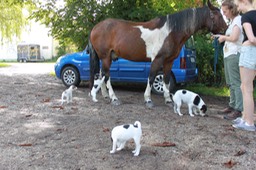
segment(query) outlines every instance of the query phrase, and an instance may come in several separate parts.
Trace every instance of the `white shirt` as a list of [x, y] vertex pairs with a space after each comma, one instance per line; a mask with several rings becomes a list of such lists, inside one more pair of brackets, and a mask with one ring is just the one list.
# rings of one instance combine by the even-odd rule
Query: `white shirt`
[[241, 20], [241, 16], [239, 15], [235, 17], [231, 22], [231, 23], [226, 31], [225, 35], [230, 36], [232, 32], [234, 26], [238, 26], [241, 32], [237, 41], [235, 42], [225, 41], [225, 43], [223, 49], [224, 54], [224, 58], [230, 56], [230, 55], [239, 53], [240, 51], [243, 39], [242, 29]]

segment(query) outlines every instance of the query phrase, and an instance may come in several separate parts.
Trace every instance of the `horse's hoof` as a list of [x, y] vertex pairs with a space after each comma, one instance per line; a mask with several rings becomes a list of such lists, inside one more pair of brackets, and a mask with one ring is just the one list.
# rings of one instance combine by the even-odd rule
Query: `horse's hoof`
[[112, 101], [111, 104], [115, 106], [121, 105], [121, 102], [118, 100], [116, 99]]
[[153, 108], [154, 106], [153, 102], [151, 101], [146, 101], [145, 103], [147, 108]]

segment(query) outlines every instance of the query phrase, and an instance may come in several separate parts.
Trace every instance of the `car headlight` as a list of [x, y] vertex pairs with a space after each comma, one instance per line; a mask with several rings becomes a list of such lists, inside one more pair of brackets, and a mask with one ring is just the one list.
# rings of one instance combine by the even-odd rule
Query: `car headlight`
[[56, 62], [57, 63], [61, 62], [59, 61], [64, 57], [62, 56], [58, 58]]

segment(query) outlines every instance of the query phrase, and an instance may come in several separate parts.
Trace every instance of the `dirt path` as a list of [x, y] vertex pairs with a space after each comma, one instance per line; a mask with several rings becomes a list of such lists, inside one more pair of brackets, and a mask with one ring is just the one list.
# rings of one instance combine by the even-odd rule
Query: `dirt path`
[[[160, 170], [169, 169], [193, 170], [206, 169], [212, 170], [232, 168], [233, 169], [256, 169], [256, 143], [255, 132], [249, 132], [233, 129], [230, 122], [220, 118], [216, 111], [225, 106], [227, 99], [202, 96], [209, 108], [208, 117], [191, 117], [187, 114], [182, 117], [175, 115], [172, 109], [164, 105], [162, 96], [152, 95], [156, 106], [152, 109], [145, 108], [143, 101], [143, 89], [115, 86], [116, 94], [123, 103], [119, 106], [112, 106], [100, 96], [97, 105], [88, 98], [88, 87], [80, 87], [74, 93], [74, 103], [60, 107], [60, 95], [65, 88], [61, 81], [47, 74], [37, 75], [16, 74], [12, 75], [6, 75], [0, 74], [1, 83], [0, 90], [0, 169], [7, 170], [23, 169], [29, 170], [40, 169], [44, 170], [48, 169], [97, 170], [128, 169]], [[113, 127], [122, 124], [133, 123], [137, 120], [141, 121], [143, 133], [141, 153], [138, 157], [133, 157], [131, 152], [134, 148], [134, 142], [129, 142], [124, 150], [110, 155], [112, 144], [110, 137], [110, 132]], [[152, 145], [168, 142], [176, 145], [171, 147], [157, 147]], [[182, 112], [186, 112], [185, 106]]]

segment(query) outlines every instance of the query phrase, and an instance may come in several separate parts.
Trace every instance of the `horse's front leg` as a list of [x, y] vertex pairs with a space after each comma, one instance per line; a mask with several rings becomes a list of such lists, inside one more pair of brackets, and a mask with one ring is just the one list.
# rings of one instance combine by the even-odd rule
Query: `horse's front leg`
[[146, 89], [144, 93], [144, 97], [145, 103], [148, 108], [152, 108], [154, 106], [152, 101], [151, 98], [151, 93], [152, 85], [150, 85], [150, 79], [148, 79], [148, 81]]
[[152, 108], [154, 105], [151, 99], [151, 91], [153, 83], [157, 74], [160, 70], [160, 68], [162, 65], [162, 61], [161, 57], [156, 57], [152, 62], [151, 64], [149, 77], [148, 80], [147, 86], [144, 94], [144, 98], [146, 105], [148, 108]]
[[172, 101], [170, 97], [169, 86], [170, 88], [170, 83], [166, 84], [168, 83], [163, 82], [163, 87], [164, 95], [163, 93], [165, 100], [165, 104], [173, 103], [172, 102]]
[[170, 105], [168, 106], [172, 106], [172, 101], [170, 95], [169, 86], [170, 88], [170, 79], [171, 73], [170, 73], [173, 62], [174, 61], [165, 61], [163, 65], [164, 78], [163, 79], [163, 87], [164, 95], [163, 93], [165, 100], [165, 104]]
[[[166, 81], [163, 82], [163, 93], [164, 91], [163, 95], [165, 99], [165, 104], [173, 106], [172, 105], [172, 101], [170, 95], [169, 86], [170, 88], [170, 77], [169, 79], [167, 78], [166, 77]], [[168, 81], [169, 83], [167, 83]], [[165, 78], [165, 75], [164, 76]]]

